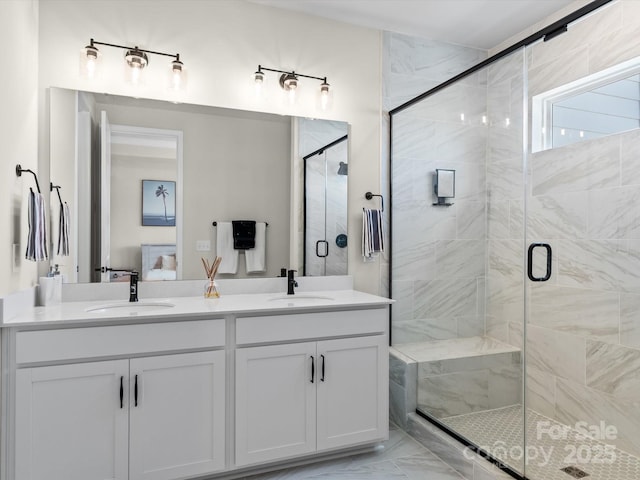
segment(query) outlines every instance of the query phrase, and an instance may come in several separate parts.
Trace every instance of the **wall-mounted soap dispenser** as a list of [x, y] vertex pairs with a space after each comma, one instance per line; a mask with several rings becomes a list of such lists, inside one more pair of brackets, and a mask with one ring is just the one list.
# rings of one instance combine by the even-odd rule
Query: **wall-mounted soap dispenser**
[[446, 201], [448, 199], [455, 197], [455, 170], [445, 169], [436, 169], [433, 177], [434, 189], [434, 193], [437, 198], [437, 203], [433, 203], [434, 206], [450, 206], [454, 204]]

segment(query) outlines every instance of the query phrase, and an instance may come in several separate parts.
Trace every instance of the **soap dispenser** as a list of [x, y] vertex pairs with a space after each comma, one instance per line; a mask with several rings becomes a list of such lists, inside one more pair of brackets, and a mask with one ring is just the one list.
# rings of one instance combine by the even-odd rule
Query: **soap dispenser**
[[54, 267], [50, 267], [49, 271], [46, 277], [40, 277], [38, 287], [38, 303], [42, 306], [47, 306], [58, 305], [61, 303], [62, 291], [62, 276], [59, 270], [57, 263]]

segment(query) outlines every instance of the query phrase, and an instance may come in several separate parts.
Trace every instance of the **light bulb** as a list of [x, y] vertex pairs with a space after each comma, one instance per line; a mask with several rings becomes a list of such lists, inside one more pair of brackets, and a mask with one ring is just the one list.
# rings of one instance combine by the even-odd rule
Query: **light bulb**
[[131, 78], [131, 82], [135, 85], [139, 84], [141, 68], [137, 66], [132, 66]]
[[141, 83], [142, 75], [142, 71], [148, 64], [148, 58], [145, 52], [136, 47], [125, 52], [125, 59], [127, 64], [130, 68], [129, 74], [131, 83], [135, 85]]
[[181, 80], [181, 71], [173, 70], [172, 82], [174, 89], [178, 90], [180, 88]]
[[174, 90], [180, 90], [183, 82], [183, 63], [179, 60], [179, 53], [176, 57], [176, 59], [171, 62], [171, 88]]
[[324, 111], [327, 107], [329, 102], [330, 86], [327, 82], [326, 77], [320, 87], [320, 97], [321, 107]]
[[96, 59], [95, 57], [87, 56], [86, 68], [87, 70], [87, 76], [92, 79], [95, 75], [96, 67]]
[[260, 69], [254, 73], [254, 85], [256, 96], [260, 96], [262, 91], [262, 87], [264, 83], [264, 71], [263, 73]]
[[82, 49], [80, 62], [81, 75], [89, 79], [93, 79], [97, 77], [98, 73], [99, 64], [100, 58], [100, 54], [99, 50], [95, 47], [92, 39], [91, 43]]
[[295, 103], [296, 97], [297, 82], [293, 82], [293, 83], [289, 85], [288, 91], [288, 95], [289, 101], [291, 104]]
[[287, 94], [288, 99], [291, 104], [295, 103], [296, 97], [296, 91], [298, 87], [298, 78], [294, 72], [282, 74], [280, 80], [280, 84], [282, 88]]

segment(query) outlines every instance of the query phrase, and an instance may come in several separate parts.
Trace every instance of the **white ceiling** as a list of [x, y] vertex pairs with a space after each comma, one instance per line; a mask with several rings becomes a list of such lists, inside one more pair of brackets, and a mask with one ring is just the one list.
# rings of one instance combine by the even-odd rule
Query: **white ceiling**
[[255, 3], [316, 15], [353, 24], [484, 49], [490, 49], [571, 3], [574, 0], [249, 0]]

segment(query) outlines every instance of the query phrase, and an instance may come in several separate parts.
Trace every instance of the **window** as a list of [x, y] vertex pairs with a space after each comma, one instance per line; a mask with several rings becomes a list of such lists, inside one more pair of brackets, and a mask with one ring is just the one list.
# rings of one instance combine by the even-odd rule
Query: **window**
[[532, 134], [532, 152], [560, 147], [570, 144], [635, 129], [640, 127], [640, 57], [636, 58], [533, 97]]

